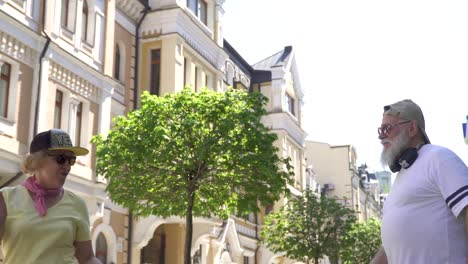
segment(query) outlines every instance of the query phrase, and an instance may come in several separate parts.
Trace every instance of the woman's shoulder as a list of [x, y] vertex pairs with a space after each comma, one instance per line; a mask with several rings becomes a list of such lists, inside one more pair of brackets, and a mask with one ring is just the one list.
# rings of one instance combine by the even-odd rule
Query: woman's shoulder
[[6, 195], [10, 195], [16, 193], [21, 193], [26, 189], [21, 185], [17, 185], [15, 186], [11, 186], [3, 187], [0, 191], [4, 196]]
[[65, 189], [64, 188], [64, 193], [67, 197], [73, 201], [80, 202], [78, 203], [83, 203], [83, 204], [85, 203], [83, 198], [78, 195], [72, 191]]

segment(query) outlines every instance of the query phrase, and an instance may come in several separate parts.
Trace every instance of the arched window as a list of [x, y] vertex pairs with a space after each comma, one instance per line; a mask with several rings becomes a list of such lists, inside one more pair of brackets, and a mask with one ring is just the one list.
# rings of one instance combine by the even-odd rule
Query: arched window
[[121, 58], [121, 54], [120, 49], [118, 45], [116, 45], [115, 50], [114, 71], [114, 75], [115, 79], [120, 80], [121, 80], [120, 76]]
[[88, 40], [88, 23], [89, 13], [88, 4], [86, 0], [83, 2], [82, 17], [82, 40]]
[[97, 238], [96, 241], [96, 257], [103, 263], [107, 263], [107, 242], [103, 234], [104, 233], [100, 233]]

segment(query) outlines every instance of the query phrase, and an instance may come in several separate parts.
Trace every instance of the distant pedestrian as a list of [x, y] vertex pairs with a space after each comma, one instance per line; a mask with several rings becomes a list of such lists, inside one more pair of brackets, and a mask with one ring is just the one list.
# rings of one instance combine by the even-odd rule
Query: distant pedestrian
[[378, 130], [379, 138], [383, 146], [381, 157], [382, 163], [388, 166], [394, 173], [398, 173], [388, 196], [384, 203], [381, 236], [383, 245], [371, 263], [376, 264], [387, 263], [396, 264], [468, 264], [468, 168], [458, 156], [449, 149], [431, 144], [426, 132], [424, 116], [419, 106], [410, 100], [404, 100], [384, 107], [382, 123]]
[[30, 153], [26, 156], [22, 166], [23, 172], [31, 176], [22, 184], [14, 187], [3, 188], [0, 193], [0, 236], [4, 258], [4, 264], [68, 264], [75, 263], [98, 264], [102, 263], [93, 254], [90, 233], [89, 217], [85, 203], [80, 197], [68, 190], [64, 190], [63, 186], [72, 166], [76, 160], [76, 156], [85, 155], [89, 153], [87, 149], [73, 146], [68, 134], [61, 130], [53, 129], [48, 131], [37, 134], [30, 144]]

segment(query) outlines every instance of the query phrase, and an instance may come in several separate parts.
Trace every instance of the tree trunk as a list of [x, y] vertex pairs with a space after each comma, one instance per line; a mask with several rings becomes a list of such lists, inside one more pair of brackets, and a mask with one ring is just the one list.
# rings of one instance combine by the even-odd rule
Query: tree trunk
[[317, 256], [315, 256], [314, 259], [315, 264], [319, 264], [319, 257]]
[[192, 213], [194, 202], [195, 193], [192, 187], [189, 187], [188, 194], [188, 203], [186, 217], [186, 233], [185, 237], [184, 256], [184, 264], [191, 264], [191, 252], [193, 224], [193, 220]]

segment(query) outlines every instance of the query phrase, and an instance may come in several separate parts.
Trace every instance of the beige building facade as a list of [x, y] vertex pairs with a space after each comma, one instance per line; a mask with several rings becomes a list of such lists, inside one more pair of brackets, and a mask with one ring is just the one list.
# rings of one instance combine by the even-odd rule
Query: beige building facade
[[357, 157], [355, 148], [351, 145], [346, 145], [332, 146], [326, 143], [306, 140], [305, 156], [310, 167], [315, 173], [315, 179], [318, 184], [317, 188], [323, 193], [330, 197], [336, 197], [345, 204], [357, 212], [357, 216], [360, 221], [367, 221], [370, 217], [381, 218], [381, 208], [379, 196], [379, 190], [374, 188], [367, 188], [364, 184], [356, 164]]
[[[290, 157], [295, 168], [294, 184], [289, 187], [292, 193], [297, 195], [314, 181], [306, 171], [305, 152], [305, 133], [302, 129], [303, 92], [299, 80], [293, 47], [286, 47], [277, 53], [254, 65], [249, 65], [225, 39], [223, 32], [224, 0], [162, 0], [158, 1], [118, 0], [5, 0], [0, 2], [0, 116], [0, 187], [20, 184], [25, 178], [19, 168], [22, 158], [28, 151], [28, 145], [35, 133], [54, 128], [61, 128], [70, 134], [75, 144], [92, 150], [89, 155], [79, 158], [71, 171], [65, 187], [81, 196], [86, 201], [91, 222], [92, 244], [97, 256], [105, 263], [140, 263], [175, 264], [183, 262], [183, 248], [186, 220], [174, 217], [163, 219], [156, 216], [141, 218], [131, 215], [127, 209], [112, 203], [105, 192], [106, 180], [95, 173], [95, 146], [89, 142], [93, 135], [107, 133], [112, 126], [112, 118], [126, 113], [139, 106], [139, 96], [145, 89], [158, 96], [179, 91], [186, 85], [198, 90], [205, 87], [221, 92], [231, 86], [248, 91], [258, 91], [270, 98], [267, 107], [268, 114], [263, 121], [278, 137], [276, 143], [281, 157]], [[283, 199], [244, 219], [233, 217], [226, 219], [195, 219], [192, 246], [193, 263], [213, 264], [218, 263], [300, 263], [271, 252], [259, 244], [259, 232], [265, 215], [287, 202]]]

